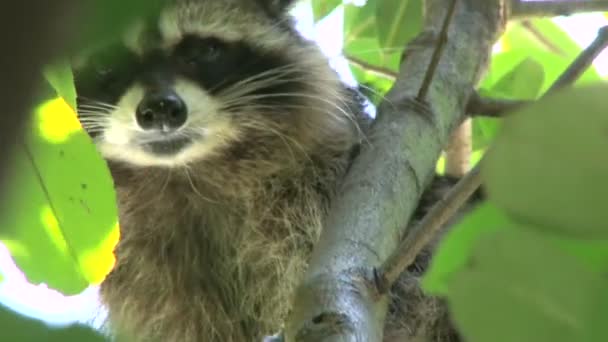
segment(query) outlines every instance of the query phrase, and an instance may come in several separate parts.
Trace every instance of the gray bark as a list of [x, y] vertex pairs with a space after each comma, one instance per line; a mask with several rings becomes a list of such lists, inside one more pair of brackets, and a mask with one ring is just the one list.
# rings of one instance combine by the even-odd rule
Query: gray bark
[[[437, 159], [453, 128], [461, 122], [468, 99], [486, 65], [492, 45], [504, 26], [505, 11], [500, 0], [459, 0], [449, 32], [449, 38], [426, 99], [426, 106], [414, 101], [420, 87], [436, 44], [426, 43], [411, 44], [406, 53], [395, 85], [379, 108], [378, 117], [371, 131], [370, 140], [354, 163], [342, 186], [341, 195], [336, 200], [325, 223], [325, 229], [315, 250], [306, 276], [297, 292], [293, 311], [286, 325], [285, 336], [287, 341], [349, 341], [376, 342], [382, 340], [384, 318], [387, 307], [387, 297], [379, 293], [373, 272], [390, 254], [406, 232], [407, 223], [417, 204], [425, 185], [431, 180]], [[437, 34], [444, 20], [450, 0], [426, 0], [425, 31]]]

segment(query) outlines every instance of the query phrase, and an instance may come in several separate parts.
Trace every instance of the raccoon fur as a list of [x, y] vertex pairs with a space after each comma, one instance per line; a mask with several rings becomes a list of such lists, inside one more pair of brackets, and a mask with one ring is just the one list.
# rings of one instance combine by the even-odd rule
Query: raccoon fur
[[[289, 310], [293, 291], [306, 267], [308, 257], [322, 229], [322, 219], [358, 145], [362, 142], [367, 121], [357, 95], [343, 85], [317, 47], [297, 34], [288, 12], [293, 0], [167, 0], [159, 14], [141, 19], [117, 42], [95, 50], [74, 62], [79, 118], [109, 164], [117, 189], [121, 238], [116, 250], [117, 265], [100, 287], [102, 300], [109, 312], [108, 325], [118, 341], [234, 342], [257, 341], [279, 330]], [[412, 288], [419, 303], [425, 301], [413, 277], [406, 277], [395, 293], [404, 299]], [[386, 336], [413, 335], [420, 327], [389, 323]], [[406, 317], [396, 299], [389, 322], [402, 322]]]

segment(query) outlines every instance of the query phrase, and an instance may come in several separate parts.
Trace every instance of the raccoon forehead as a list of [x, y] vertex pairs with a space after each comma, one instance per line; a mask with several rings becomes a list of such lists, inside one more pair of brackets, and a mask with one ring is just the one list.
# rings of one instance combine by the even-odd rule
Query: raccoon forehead
[[251, 44], [272, 49], [283, 49], [293, 44], [294, 35], [288, 23], [289, 18], [272, 18], [254, 1], [231, 0], [213, 1], [206, 1], [178, 0], [161, 11], [154, 21], [141, 21], [133, 25], [132, 29], [124, 37], [125, 44], [136, 53], [144, 53], [151, 43], [156, 47], [168, 49], [175, 45], [186, 35], [195, 35], [203, 37], [215, 37], [225, 41], [245, 41]]

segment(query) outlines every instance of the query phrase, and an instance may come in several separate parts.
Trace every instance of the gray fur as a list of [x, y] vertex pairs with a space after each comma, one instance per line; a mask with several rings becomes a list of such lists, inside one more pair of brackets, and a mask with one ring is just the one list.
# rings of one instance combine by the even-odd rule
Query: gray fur
[[[361, 108], [350, 92], [346, 91], [317, 48], [284, 27], [288, 17], [281, 18], [292, 1], [214, 0], [172, 0], [172, 6], [160, 18], [159, 27], [166, 46], [173, 44], [184, 34], [190, 33], [250, 41], [261, 48], [284, 53], [299, 69], [307, 71], [304, 82], [310, 85], [301, 96], [307, 101], [286, 119], [271, 115], [260, 115], [258, 107], [230, 122], [234, 134], [204, 153], [176, 164], [150, 165], [129, 160], [129, 146], [121, 147], [121, 154], [107, 152], [107, 139], [102, 136], [98, 141], [108, 160], [116, 183], [119, 205], [121, 239], [116, 249], [117, 265], [101, 286], [102, 300], [109, 310], [109, 325], [118, 338], [136, 341], [223, 342], [257, 341], [278, 331], [290, 308], [292, 293], [306, 267], [308, 257], [321, 231], [323, 217], [347, 167], [353, 150], [363, 139], [361, 128], [364, 123]], [[406, 275], [395, 289], [395, 298], [388, 324], [387, 341], [406, 336], [417, 336], [429, 326], [438, 324], [417, 316], [410, 323], [403, 321], [416, 305], [444, 308], [421, 294], [415, 279]], [[147, 46], [137, 39], [140, 32], [134, 29], [126, 42], [141, 54]]]

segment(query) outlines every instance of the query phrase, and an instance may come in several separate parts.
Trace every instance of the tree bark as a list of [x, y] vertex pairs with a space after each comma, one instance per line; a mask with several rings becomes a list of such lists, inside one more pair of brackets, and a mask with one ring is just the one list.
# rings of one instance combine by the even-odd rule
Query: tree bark
[[608, 11], [608, 0], [554, 0], [532, 1], [510, 0], [510, 17], [514, 18], [527, 17], [551, 17], [563, 15], [570, 15], [578, 13], [598, 11]]
[[[287, 341], [356, 341], [375, 342], [382, 340], [384, 320], [388, 299], [379, 292], [375, 270], [395, 248], [406, 232], [407, 223], [417, 204], [425, 185], [431, 180], [437, 159], [453, 128], [461, 122], [469, 96], [476, 85], [487, 63], [492, 46], [505, 24], [505, 9], [501, 0], [459, 0], [444, 51], [427, 94], [425, 103], [418, 103], [415, 99], [427, 71], [427, 65], [436, 46], [412, 44], [406, 53], [397, 81], [378, 110], [378, 116], [370, 134], [370, 143], [365, 145], [349, 172], [325, 222], [325, 228], [319, 243], [315, 248], [308, 272], [296, 294], [294, 308], [286, 325], [285, 336]], [[426, 0], [425, 32], [437, 32], [443, 23], [450, 0]]]
[[462, 177], [471, 169], [471, 157], [473, 150], [473, 142], [472, 138], [473, 130], [473, 123], [471, 118], [467, 118], [462, 123], [452, 134], [446, 148], [446, 157], [445, 174], [458, 178]]

